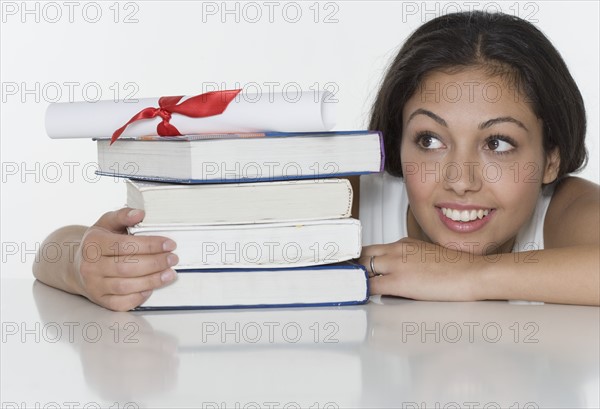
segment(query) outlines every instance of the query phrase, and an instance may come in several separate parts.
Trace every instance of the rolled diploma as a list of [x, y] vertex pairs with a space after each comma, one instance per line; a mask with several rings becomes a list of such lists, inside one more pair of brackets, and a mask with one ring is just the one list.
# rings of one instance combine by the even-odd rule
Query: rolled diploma
[[[182, 135], [202, 133], [233, 133], [270, 131], [279, 132], [315, 132], [331, 130], [335, 124], [333, 108], [335, 104], [327, 101], [333, 96], [327, 91], [315, 92], [303, 92], [294, 100], [284, 98], [282, 94], [238, 94], [222, 114], [208, 117], [195, 118], [173, 113], [170, 122]], [[151, 107], [159, 108], [158, 98], [143, 98], [135, 102], [113, 101], [58, 103], [51, 104], [46, 111], [46, 132], [50, 138], [107, 138], [144, 108]], [[128, 125], [121, 137], [136, 137], [157, 135], [157, 126], [163, 119], [158, 117], [140, 120]], [[186, 95], [180, 102], [191, 97]]]

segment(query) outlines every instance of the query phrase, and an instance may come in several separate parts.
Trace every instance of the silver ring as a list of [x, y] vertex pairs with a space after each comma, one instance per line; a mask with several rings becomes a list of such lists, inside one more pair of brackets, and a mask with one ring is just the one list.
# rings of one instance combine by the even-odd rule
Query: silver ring
[[373, 275], [373, 277], [375, 276], [379, 276], [382, 274], [378, 274], [375, 270], [374, 263], [375, 256], [373, 254], [370, 259], [370, 269]]

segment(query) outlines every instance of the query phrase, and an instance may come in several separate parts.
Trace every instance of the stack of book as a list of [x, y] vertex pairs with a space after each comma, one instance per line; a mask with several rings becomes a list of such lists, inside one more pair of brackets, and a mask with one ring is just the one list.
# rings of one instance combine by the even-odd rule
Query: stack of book
[[368, 299], [367, 274], [363, 266], [352, 262], [361, 253], [361, 226], [358, 220], [351, 218], [353, 192], [349, 181], [342, 177], [382, 171], [383, 153], [380, 133], [369, 131], [346, 131], [342, 132], [271, 132], [205, 133], [166, 138], [155, 136], [124, 136], [114, 143], [106, 137], [97, 138], [99, 174], [127, 178], [127, 206], [145, 210], [145, 220], [128, 231], [134, 235], [157, 235], [171, 238], [177, 243], [178, 277], [175, 282], [155, 292], [139, 309], [220, 308], [266, 306], [342, 305], [363, 303]]

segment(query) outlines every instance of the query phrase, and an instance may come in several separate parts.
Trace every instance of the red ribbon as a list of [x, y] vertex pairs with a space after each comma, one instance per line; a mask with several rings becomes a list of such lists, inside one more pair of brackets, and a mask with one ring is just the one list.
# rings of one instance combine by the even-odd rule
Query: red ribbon
[[176, 113], [194, 118], [207, 117], [222, 114], [229, 104], [237, 95], [242, 89], [232, 90], [214, 91], [198, 95], [190, 98], [177, 105], [184, 96], [173, 96], [161, 97], [159, 100], [159, 108], [151, 107], [145, 108], [135, 115], [123, 126], [114, 132], [111, 139], [111, 145], [117, 140], [124, 131], [128, 125], [139, 120], [150, 119], [159, 116], [162, 118], [162, 122], [157, 125], [157, 131], [158, 135], [168, 137], [181, 136], [176, 127], [170, 124], [171, 114]]

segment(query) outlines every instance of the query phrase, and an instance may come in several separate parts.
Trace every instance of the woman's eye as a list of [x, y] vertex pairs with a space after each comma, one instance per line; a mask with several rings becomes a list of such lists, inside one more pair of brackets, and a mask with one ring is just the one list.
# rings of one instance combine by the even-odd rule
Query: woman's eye
[[514, 149], [514, 147], [511, 143], [498, 138], [494, 138], [487, 141], [485, 147], [490, 150], [496, 152], [508, 152]]
[[417, 141], [417, 144], [421, 147], [425, 149], [438, 149], [443, 148], [444, 145], [442, 143], [439, 139], [434, 136], [430, 135], [420, 135]]

